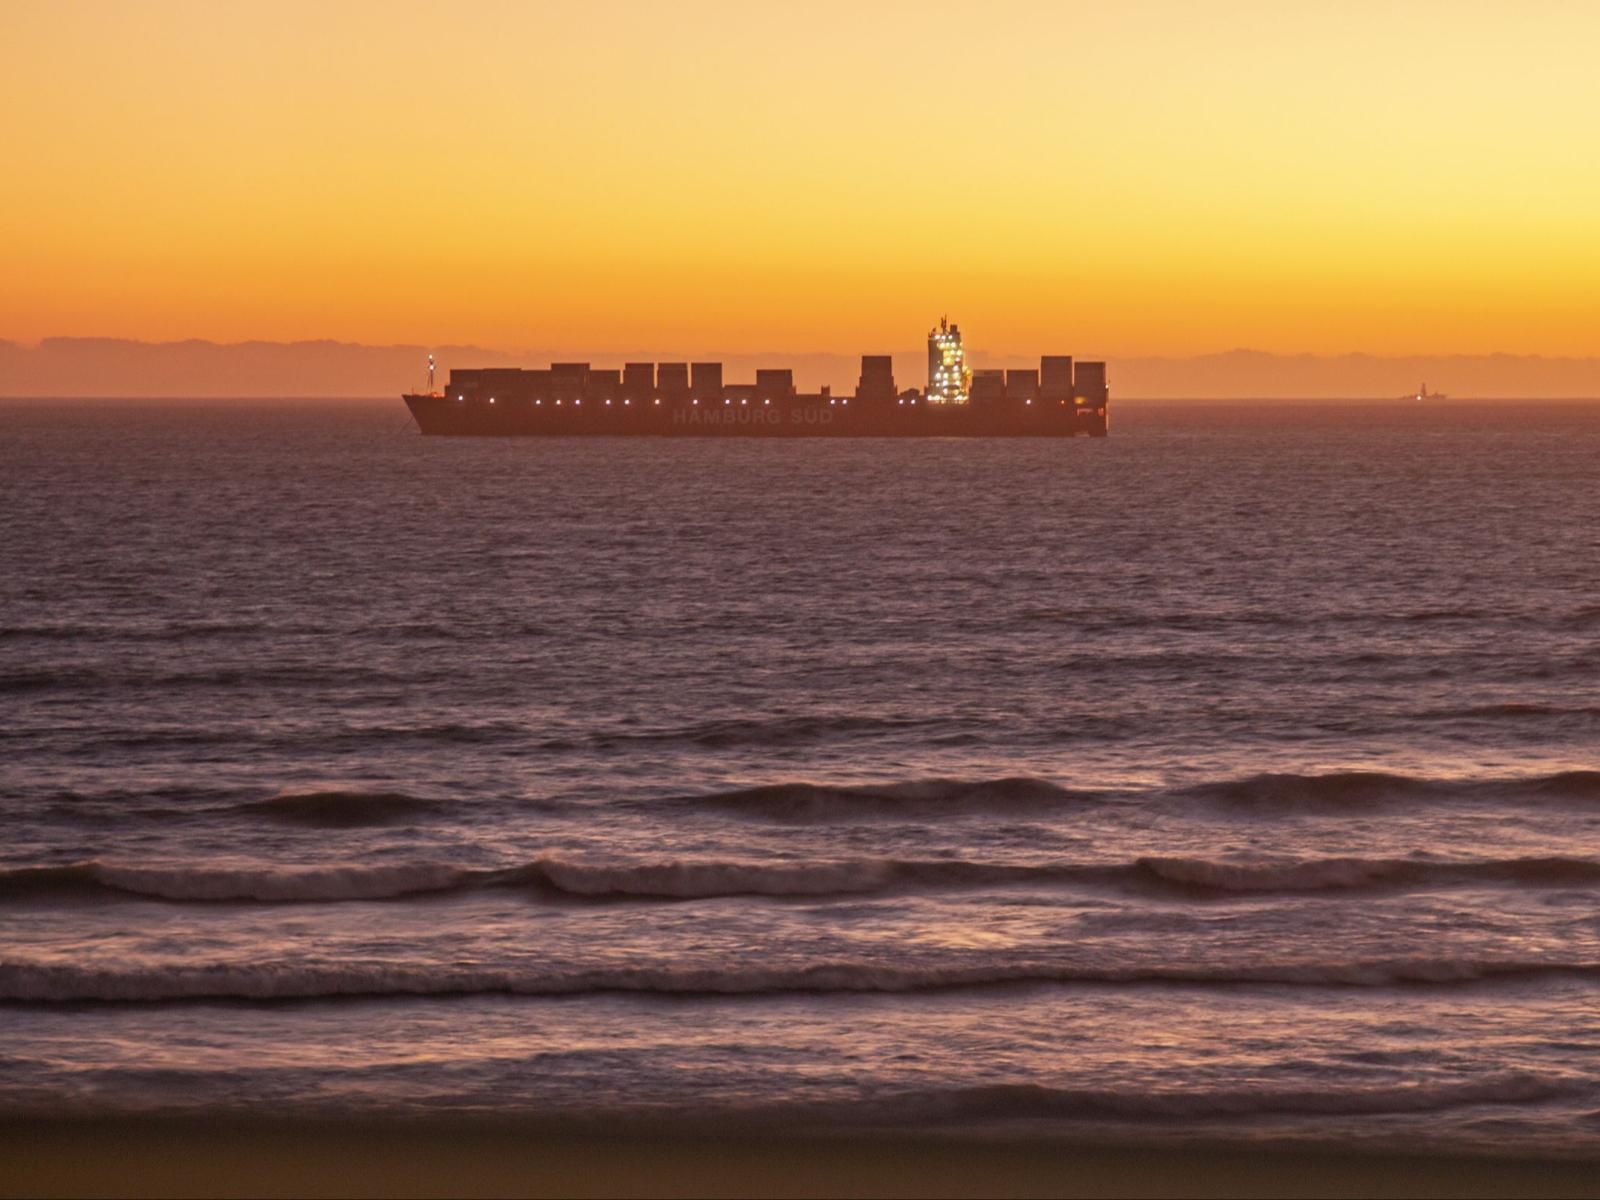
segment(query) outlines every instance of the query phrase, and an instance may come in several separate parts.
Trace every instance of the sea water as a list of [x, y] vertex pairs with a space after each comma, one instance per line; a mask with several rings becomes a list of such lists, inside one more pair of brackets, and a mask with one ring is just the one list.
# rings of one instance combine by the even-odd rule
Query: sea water
[[0, 1113], [487, 1114], [575, 1121], [1006, 1132], [1007, 1136], [1268, 1139], [1594, 1155], [1600, 1140], [1600, 405], [1119, 405], [1108, 441], [451, 440], [419, 438], [394, 403], [5, 403], [0, 418]]

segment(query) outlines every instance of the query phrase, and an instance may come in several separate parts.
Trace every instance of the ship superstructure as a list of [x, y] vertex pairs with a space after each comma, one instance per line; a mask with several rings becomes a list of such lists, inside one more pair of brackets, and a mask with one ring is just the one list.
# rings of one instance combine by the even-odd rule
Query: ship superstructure
[[424, 434], [489, 435], [990, 436], [1106, 436], [1108, 396], [1105, 364], [1044, 355], [1037, 370], [969, 371], [958, 326], [943, 320], [929, 335], [929, 390], [898, 389], [891, 355], [865, 355], [854, 395], [798, 391], [792, 369], [758, 369], [753, 383], [725, 383], [720, 362], [628, 362], [617, 368], [594, 367], [585, 362], [556, 362], [545, 368], [454, 368], [443, 392], [434, 392], [431, 357], [428, 392], [403, 396]]
[[939, 326], [931, 330], [928, 336], [928, 379], [926, 396], [928, 403], [936, 405], [965, 404], [969, 400], [972, 374], [967, 365], [961, 334], [958, 326], [951, 325], [946, 317], [942, 317]]
[[1419, 402], [1428, 401], [1442, 401], [1448, 399], [1447, 395], [1441, 392], [1430, 392], [1424, 381], [1415, 393], [1405, 397], [1401, 397], [1402, 400], [1411, 400]]

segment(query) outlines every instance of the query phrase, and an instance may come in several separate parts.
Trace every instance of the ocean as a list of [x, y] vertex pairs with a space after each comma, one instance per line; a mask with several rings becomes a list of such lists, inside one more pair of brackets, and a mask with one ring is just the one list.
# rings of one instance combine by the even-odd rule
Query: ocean
[[1600, 1155], [1600, 404], [1117, 405], [1107, 441], [452, 440], [419, 438], [395, 402], [4, 402], [0, 412], [0, 1114], [499, 1115], [603, 1128], [691, 1125], [1041, 1138], [1304, 1143], [1536, 1155]]

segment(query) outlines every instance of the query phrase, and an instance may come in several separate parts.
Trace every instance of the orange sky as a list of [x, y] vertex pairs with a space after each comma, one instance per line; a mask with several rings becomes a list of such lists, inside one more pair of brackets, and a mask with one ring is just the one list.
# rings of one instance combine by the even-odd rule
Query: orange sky
[[1187, 354], [1243, 345], [1284, 352], [1596, 354], [1600, 302], [1599, 3], [1364, 3], [696, 4], [102, 3], [6, 1], [0, 7], [0, 148], [9, 167], [0, 198], [0, 337], [27, 341], [53, 334], [230, 340], [327, 337], [359, 341], [718, 351], [902, 349], [945, 310], [994, 353]]

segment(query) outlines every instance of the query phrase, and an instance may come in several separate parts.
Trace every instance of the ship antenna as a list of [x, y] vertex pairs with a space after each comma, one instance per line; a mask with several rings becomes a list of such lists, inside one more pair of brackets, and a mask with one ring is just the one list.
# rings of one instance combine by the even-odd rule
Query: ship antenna
[[431, 396], [435, 389], [435, 364], [434, 355], [430, 353], [428, 357], [428, 389]]

